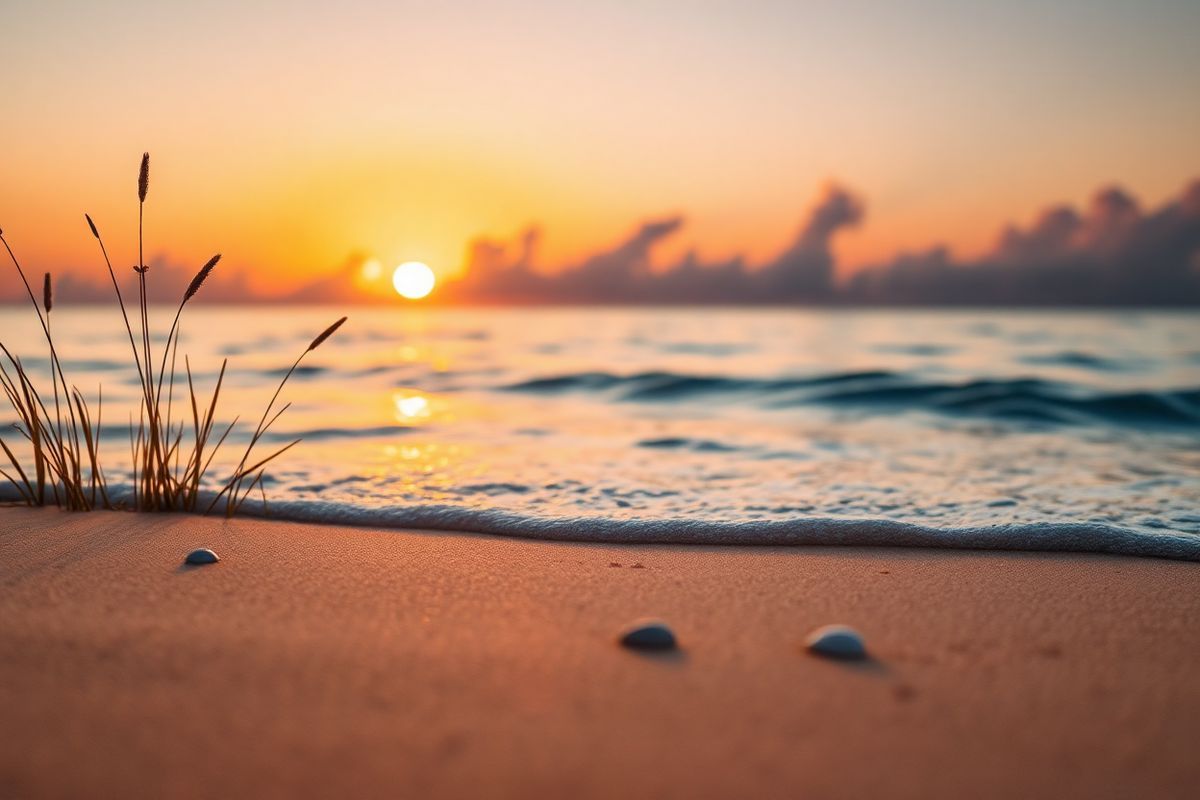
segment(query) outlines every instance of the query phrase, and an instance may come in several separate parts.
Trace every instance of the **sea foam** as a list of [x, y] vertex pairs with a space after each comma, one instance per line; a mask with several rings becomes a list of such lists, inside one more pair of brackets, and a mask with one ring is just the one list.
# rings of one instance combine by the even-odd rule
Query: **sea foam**
[[[546, 517], [442, 505], [381, 508], [357, 507], [335, 502], [294, 500], [268, 503], [266, 511], [270, 517], [313, 523], [485, 534], [567, 542], [633, 544], [776, 546], [870, 546], [1099, 553], [1200, 561], [1200, 535], [1162, 531], [1148, 533], [1113, 525], [1085, 522], [1042, 522], [971, 527], [933, 527], [887, 519], [853, 519], [802, 517], [786, 520], [711, 521], [691, 519], [618, 519], [587, 516], [571, 517]], [[242, 511], [262, 516], [263, 504], [247, 502]]]

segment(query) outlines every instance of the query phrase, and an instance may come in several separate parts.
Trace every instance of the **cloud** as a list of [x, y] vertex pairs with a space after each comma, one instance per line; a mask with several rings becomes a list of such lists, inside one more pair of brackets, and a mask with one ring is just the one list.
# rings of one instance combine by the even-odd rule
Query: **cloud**
[[1134, 198], [1118, 187], [1102, 188], [1083, 212], [1062, 205], [1045, 211], [1027, 228], [1011, 227], [1003, 232], [991, 250], [979, 258], [959, 261], [951, 258], [945, 248], [935, 248], [920, 254], [907, 254], [856, 275], [844, 289], [843, 296], [855, 302], [892, 304], [1025, 305], [1200, 305], [1200, 274], [1195, 267], [1200, 251], [1200, 180], [1158, 208], [1145, 213]]
[[832, 239], [840, 231], [856, 224], [862, 217], [862, 202], [842, 187], [830, 186], [822, 195], [791, 246], [775, 260], [757, 269], [750, 269], [740, 257], [725, 262], [703, 263], [692, 250], [675, 263], [658, 270], [651, 268], [656, 247], [678, 233], [685, 226], [683, 217], [673, 216], [645, 222], [621, 242], [578, 263], [543, 272], [535, 269], [536, 245], [541, 234], [536, 227], [524, 231], [510, 260], [508, 244], [490, 239], [478, 239], [470, 245], [464, 277], [440, 291], [444, 298], [476, 302], [613, 303], [617, 304], [817, 302], [833, 294], [834, 259], [831, 248]]
[[832, 243], [838, 234], [862, 221], [865, 205], [854, 193], [836, 185], [828, 187], [816, 202], [791, 245], [776, 257], [761, 265], [749, 265], [741, 258], [706, 264], [692, 252], [659, 270], [650, 268], [655, 247], [683, 229], [683, 218], [671, 217], [645, 223], [623, 241], [576, 264], [544, 271], [534, 269], [537, 229], [527, 231], [511, 257], [506, 243], [482, 238], [471, 245], [465, 277], [442, 290], [443, 300], [476, 302], [667, 304], [978, 305], [1200, 305], [1200, 180], [1157, 208], [1144, 210], [1134, 197], [1119, 187], [1102, 188], [1082, 211], [1062, 204], [1048, 208], [1026, 226], [1008, 225], [984, 256], [959, 260], [942, 244], [917, 253], [901, 253], [889, 261], [864, 269], [843, 283], [836, 283]]
[[[52, 275], [55, 301], [63, 303], [106, 304], [114, 301], [114, 291], [107, 269], [102, 265], [87, 271], [86, 276], [79, 271], [66, 271]], [[150, 259], [146, 284], [149, 303], [179, 304], [186, 289], [202, 265], [190, 267], [170, 262], [164, 255]], [[246, 282], [244, 272], [232, 268], [223, 260], [217, 266], [196, 296], [195, 302], [238, 303], [262, 301], [261, 297], [252, 292]], [[126, 303], [138, 297], [138, 279], [131, 266], [113, 265]], [[14, 274], [11, 281], [6, 281], [0, 301], [22, 302], [27, 300], [26, 290]], [[40, 299], [42, 272], [33, 273], [27, 268], [26, 274]]]
[[[1200, 179], [1155, 209], [1144, 209], [1135, 197], [1118, 187], [1101, 188], [1083, 210], [1061, 205], [1049, 207], [1026, 226], [1008, 225], [982, 257], [957, 259], [946, 246], [936, 245], [920, 252], [900, 254], [837, 283], [833, 243], [840, 233], [862, 222], [865, 203], [848, 189], [832, 184], [821, 193], [785, 251], [762, 264], [750, 265], [741, 257], [708, 263], [690, 250], [675, 262], [656, 267], [655, 250], [685, 229], [682, 216], [669, 216], [644, 222], [622, 240], [574, 264], [545, 267], [539, 263], [540, 227], [529, 226], [510, 242], [482, 237], [469, 244], [462, 275], [440, 286], [433, 299], [442, 303], [506, 304], [521, 303], [921, 305], [1200, 305]], [[365, 254], [352, 254], [337, 271], [284, 295], [268, 297], [251, 292], [242, 273], [222, 263], [197, 298], [202, 302], [260, 302], [266, 300], [313, 303], [396, 302], [387, 272]], [[86, 279], [65, 271], [56, 283], [56, 297], [65, 302], [110, 302], [113, 294], [106, 271], [92, 269]], [[153, 261], [149, 285], [152, 302], [176, 303], [196, 270], [159, 258]], [[24, 300], [24, 290], [16, 280], [0, 287], [0, 300]], [[131, 297], [137, 286], [131, 269], [120, 268], [124, 290]]]
[[850, 192], [831, 184], [812, 211], [798, 238], [792, 246], [761, 271], [753, 274], [752, 280], [759, 282], [768, 293], [763, 299], [779, 298], [783, 300], [814, 300], [829, 296], [834, 290], [833, 280], [835, 264], [831, 248], [832, 238], [841, 230], [857, 225], [864, 216], [864, 204]]

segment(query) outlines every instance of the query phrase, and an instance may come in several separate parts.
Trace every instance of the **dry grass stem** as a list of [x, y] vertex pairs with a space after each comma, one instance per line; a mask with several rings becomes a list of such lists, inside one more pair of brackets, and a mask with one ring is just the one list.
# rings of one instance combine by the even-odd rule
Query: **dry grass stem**
[[[147, 280], [149, 269], [144, 260], [144, 208], [149, 186], [149, 153], [145, 153], [139, 165], [138, 178], [138, 312], [136, 331], [98, 226], [88, 214], [84, 214], [90, 232], [98, 242], [124, 324], [140, 389], [135, 425], [134, 412], [129, 417], [132, 503], [118, 506], [147, 511], [196, 511], [212, 463], [238, 422], [238, 416], [214, 439], [216, 412], [226, 374], [227, 360], [223, 361], [209, 401], [201, 402], [188, 356], [183, 356], [190, 424], [172, 415], [182, 314], [185, 306], [196, 296], [221, 259], [219, 253], [208, 260], [189, 283], [177, 307], [160, 359], [152, 355]], [[101, 446], [103, 394], [98, 389], [94, 415], [85, 394], [66, 380], [50, 326], [54, 300], [51, 274], [45, 273], [40, 305], [15, 254], [0, 229], [0, 239], [25, 288], [41, 326], [49, 352], [53, 402], [52, 412], [20, 359], [0, 341], [0, 387], [18, 417], [14, 429], [31, 449], [32, 469], [26, 470], [16, 451], [0, 436], [0, 449], [8, 463], [0, 472], [27, 505], [54, 504], [74, 511], [117, 507], [105, 474]], [[326, 340], [347, 320], [344, 316], [320, 333], [295, 361], [273, 393], [232, 474], [221, 484], [206, 511], [225, 498], [227, 515], [236, 513], [256, 486], [266, 508], [265, 467], [300, 442], [299, 438], [260, 459], [255, 456], [256, 445], [291, 404], [275, 410], [280, 394], [303, 358]]]

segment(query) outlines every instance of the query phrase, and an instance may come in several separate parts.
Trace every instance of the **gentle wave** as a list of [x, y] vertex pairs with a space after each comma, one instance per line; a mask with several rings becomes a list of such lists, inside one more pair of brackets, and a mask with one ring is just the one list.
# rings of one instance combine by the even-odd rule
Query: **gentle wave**
[[573, 392], [606, 393], [613, 400], [643, 402], [682, 401], [716, 396], [741, 397], [765, 407], [782, 408], [803, 405], [819, 405], [863, 409], [878, 408], [987, 416], [1007, 419], [1064, 424], [1114, 423], [1119, 424], [1200, 427], [1200, 388], [1153, 391], [1112, 392], [1038, 379], [976, 380], [959, 383], [919, 380], [900, 373], [881, 371], [835, 373], [803, 378], [755, 379], [649, 371], [625, 376], [603, 372], [586, 372], [536, 378], [502, 387], [507, 391], [552, 394]]
[[[1148, 533], [1110, 524], [1087, 522], [1046, 522], [940, 528], [888, 519], [847, 519], [824, 517], [799, 517], [787, 520], [714, 521], [685, 519], [620, 519], [597, 517], [541, 517], [491, 509], [485, 510], [446, 505], [399, 506], [387, 508], [371, 508], [321, 500], [283, 500], [264, 503], [250, 498], [241, 509], [247, 515], [310, 523], [483, 534], [578, 543], [704, 545], [737, 546], [850, 546], [1093, 553], [1160, 558], [1200, 562], [1200, 535], [1162, 531]], [[112, 487], [110, 493], [116, 502], [129, 499], [130, 490]], [[11, 502], [18, 498], [10, 485], [0, 489], [0, 499]], [[201, 508], [214, 497], [210, 491], [201, 497]], [[492, 486], [479, 486], [484, 494]]]
[[1076, 351], [1064, 351], [1048, 354], [1040, 354], [1023, 356], [1020, 360], [1024, 363], [1035, 366], [1065, 367], [1102, 372], [1121, 372], [1138, 371], [1146, 368], [1145, 364], [1132, 362]]

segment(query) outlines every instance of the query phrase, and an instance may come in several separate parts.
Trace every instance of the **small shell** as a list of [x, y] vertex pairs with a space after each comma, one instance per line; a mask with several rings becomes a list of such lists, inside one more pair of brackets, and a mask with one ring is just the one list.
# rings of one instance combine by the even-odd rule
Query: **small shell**
[[862, 635], [854, 629], [848, 626], [835, 624], [821, 627], [812, 632], [806, 639], [806, 646], [812, 653], [834, 658], [850, 660], [859, 660], [867, 658], [867, 653]]
[[675, 635], [666, 623], [657, 619], [644, 618], [637, 620], [624, 629], [619, 639], [622, 645], [629, 648], [651, 650], [665, 650], [674, 649], [677, 645]]
[[188, 553], [185, 559], [185, 564], [192, 565], [204, 565], [217, 563], [220, 560], [216, 553], [210, 549], [204, 548], [199, 548]]

